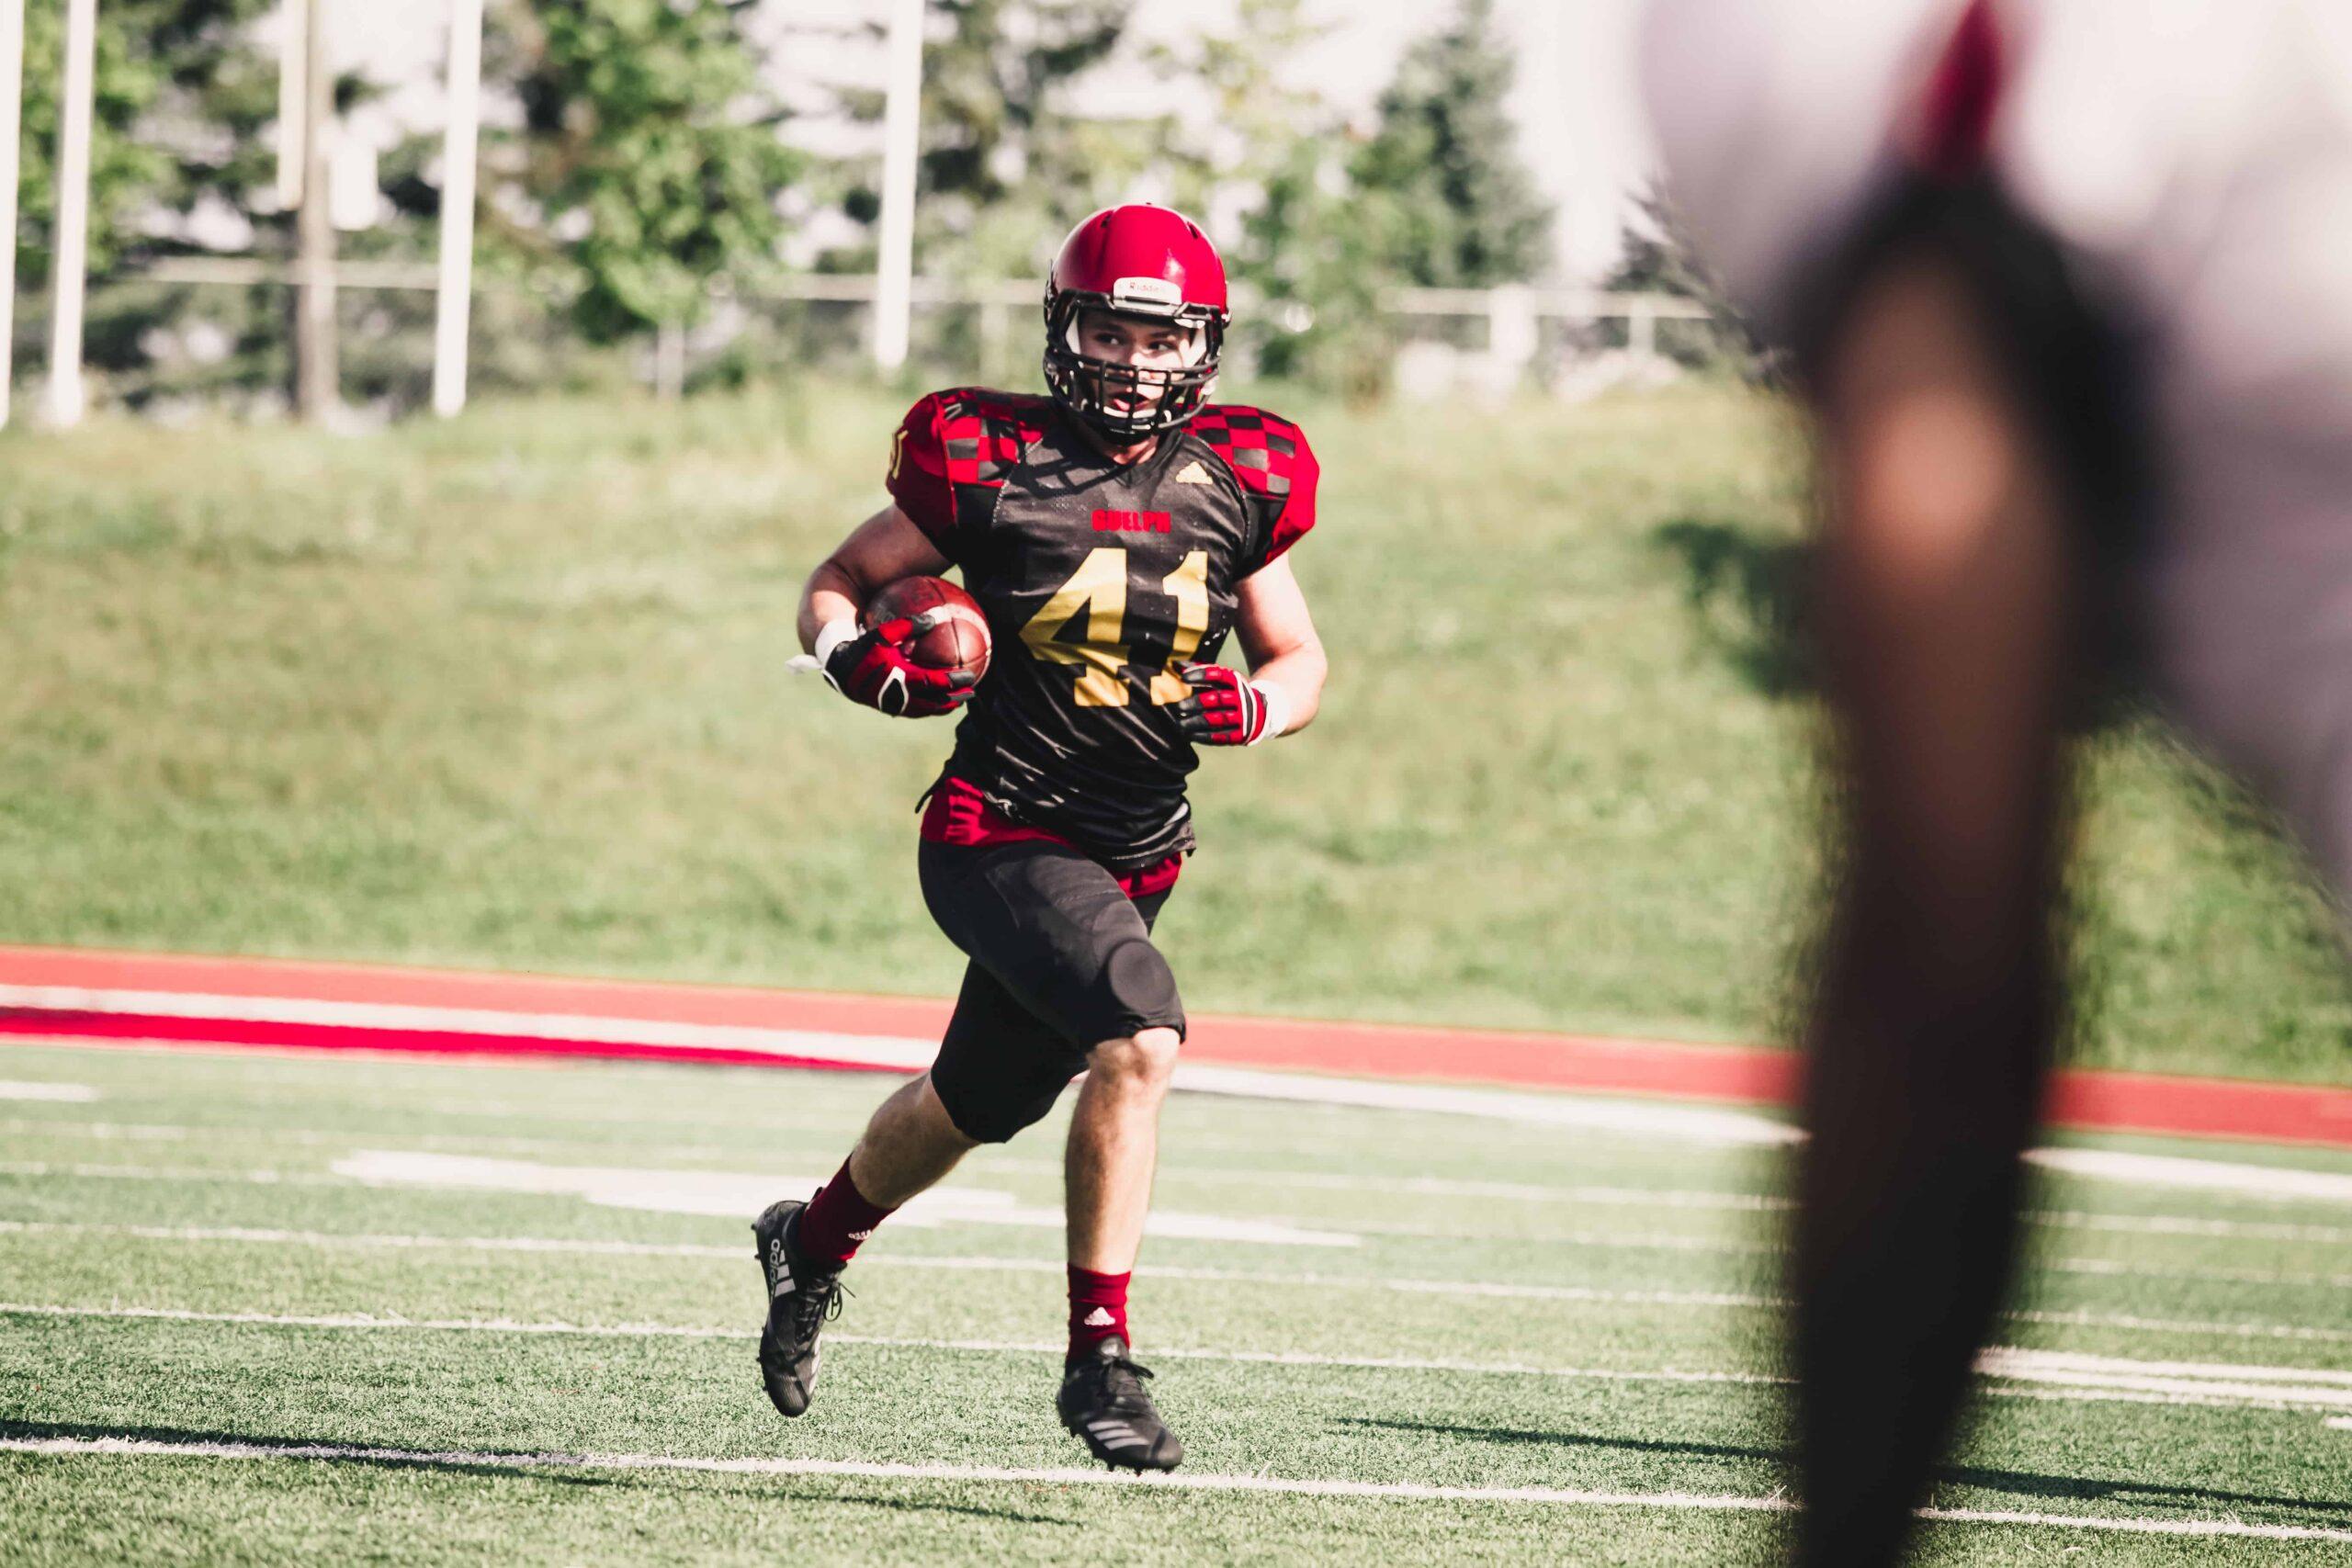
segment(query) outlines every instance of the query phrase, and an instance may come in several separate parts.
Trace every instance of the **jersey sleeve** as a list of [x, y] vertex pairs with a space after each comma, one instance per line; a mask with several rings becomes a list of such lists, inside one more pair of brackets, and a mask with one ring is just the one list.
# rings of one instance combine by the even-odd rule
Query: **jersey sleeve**
[[1237, 568], [1236, 577], [1247, 577], [1282, 557], [1316, 525], [1319, 466], [1300, 427], [1268, 411], [1239, 405], [1212, 404], [1201, 410], [1188, 427], [1227, 467], [1239, 485], [1252, 517], [1252, 545]]
[[1295, 449], [1285, 465], [1277, 450], [1269, 472], [1277, 479], [1283, 477], [1282, 470], [1287, 467], [1287, 493], [1282, 497], [1281, 510], [1274, 518], [1261, 568], [1279, 558], [1315, 526], [1320, 467], [1303, 431], [1293, 425], [1288, 432]]
[[932, 393], [911, 407], [895, 435], [886, 488], [896, 504], [950, 560], [959, 559], [955, 492], [949, 479], [941, 396]]

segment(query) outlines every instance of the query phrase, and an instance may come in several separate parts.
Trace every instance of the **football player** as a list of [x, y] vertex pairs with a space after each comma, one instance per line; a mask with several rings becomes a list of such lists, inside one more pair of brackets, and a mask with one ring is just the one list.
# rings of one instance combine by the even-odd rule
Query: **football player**
[[2063, 1010], [2054, 919], [2065, 841], [2064, 722], [2104, 643], [2132, 651], [2179, 717], [2283, 806], [2339, 885], [2352, 868], [2352, 9], [2324, 0], [1666, 0], [1650, 14], [1645, 73], [1675, 198], [1724, 278], [1760, 324], [1790, 344], [1819, 429], [1821, 649], [1846, 792], [1840, 881], [1812, 1025], [1795, 1263], [1804, 1562], [1879, 1565], [1899, 1555], [2011, 1274], [2021, 1170]]
[[[1211, 401], [1229, 314], [1223, 263], [1201, 228], [1166, 208], [1131, 204], [1090, 216], [1061, 246], [1046, 289], [1045, 397], [964, 387], [917, 401], [892, 439], [887, 506], [854, 530], [809, 578], [799, 608], [799, 637], [842, 695], [899, 716], [963, 715], [921, 820], [918, 872], [930, 914], [970, 961], [934, 1066], [882, 1103], [840, 1169], [810, 1200], [773, 1204], [753, 1227], [771, 1302], [758, 1356], [768, 1396], [787, 1417], [806, 1410], [817, 1378], [820, 1327], [840, 1307], [842, 1269], [888, 1213], [944, 1177], [975, 1145], [1003, 1142], [1042, 1118], [1083, 1070], [1066, 1151], [1069, 1338], [1058, 1414], [1099, 1461], [1140, 1471], [1173, 1468], [1182, 1447], [1155, 1410], [1132, 1352], [1127, 1302], [1154, 1171], [1157, 1117], [1187, 1026], [1175, 979], [1151, 932], [1195, 840], [1185, 785], [1204, 749], [1248, 749], [1299, 731], [1316, 716], [1327, 663], [1287, 553], [1314, 525], [1318, 466], [1298, 427], [1261, 410]], [[983, 682], [922, 667], [903, 651], [910, 622], [860, 627], [861, 605], [887, 582], [954, 567], [987, 615], [995, 651]], [[1250, 672], [1216, 662], [1228, 636], [1238, 637]]]

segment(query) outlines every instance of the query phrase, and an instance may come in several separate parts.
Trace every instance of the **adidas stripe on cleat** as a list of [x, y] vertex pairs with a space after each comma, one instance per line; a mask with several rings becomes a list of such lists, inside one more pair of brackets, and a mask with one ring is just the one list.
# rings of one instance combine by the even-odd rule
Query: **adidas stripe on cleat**
[[1099, 1341], [1085, 1358], [1068, 1370], [1057, 1403], [1063, 1425], [1084, 1442], [1094, 1458], [1114, 1469], [1168, 1471], [1176, 1468], [1182, 1457], [1182, 1441], [1164, 1425], [1142, 1384], [1154, 1374], [1131, 1360], [1125, 1342], [1114, 1337]]
[[768, 1292], [768, 1309], [757, 1357], [766, 1393], [782, 1415], [796, 1418], [808, 1407], [819, 1369], [818, 1337], [824, 1322], [839, 1314], [842, 1293], [838, 1269], [820, 1269], [797, 1251], [792, 1243], [799, 1214], [808, 1205], [798, 1201], [783, 1201], [770, 1206], [754, 1224], [755, 1251]]

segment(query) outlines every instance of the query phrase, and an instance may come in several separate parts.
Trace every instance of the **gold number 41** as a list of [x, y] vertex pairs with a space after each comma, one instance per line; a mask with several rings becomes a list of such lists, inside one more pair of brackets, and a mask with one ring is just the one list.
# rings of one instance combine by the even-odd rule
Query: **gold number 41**
[[[1022, 628], [1021, 637], [1035, 655], [1048, 661], [1080, 667], [1074, 695], [1079, 706], [1128, 706], [1131, 691], [1120, 674], [1132, 662], [1128, 647], [1122, 641], [1128, 591], [1128, 550], [1117, 546], [1092, 548], [1074, 573]], [[1177, 604], [1176, 626], [1167, 667], [1153, 673], [1148, 691], [1152, 704], [1163, 706], [1184, 699], [1190, 689], [1175, 671], [1197, 650], [1210, 622], [1206, 551], [1194, 550], [1159, 585]], [[1057, 641], [1057, 635], [1082, 611], [1088, 617], [1085, 641]]]

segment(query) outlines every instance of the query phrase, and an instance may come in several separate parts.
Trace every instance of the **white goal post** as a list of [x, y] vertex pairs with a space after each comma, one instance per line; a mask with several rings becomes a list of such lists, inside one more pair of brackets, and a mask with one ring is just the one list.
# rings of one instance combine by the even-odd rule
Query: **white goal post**
[[55, 165], [57, 228], [52, 251], [52, 300], [48, 378], [43, 410], [47, 422], [62, 427], [79, 423], [85, 409], [82, 356], [91, 141], [94, 118], [96, 0], [67, 0], [59, 143]]
[[0, 428], [5, 428], [10, 417], [13, 378], [17, 204], [20, 160], [22, 67], [24, 33], [24, 0], [0, 0]]
[[477, 175], [483, 0], [453, 0], [448, 65], [448, 118], [444, 149], [435, 362], [432, 398], [435, 413], [446, 419], [462, 412], [467, 397]]
[[[57, 222], [52, 249], [52, 299], [43, 415], [48, 423], [64, 427], [80, 422], [86, 403], [83, 375], [84, 316], [97, 0], [67, 0], [59, 144], [55, 158]], [[483, 0], [450, 0], [449, 111], [446, 133], [434, 395], [435, 412], [452, 415], [464, 406], [470, 308]], [[0, 0], [0, 426], [8, 420], [17, 273], [16, 220], [21, 172], [20, 132], [25, 0]], [[288, 36], [281, 51], [280, 158], [304, 143], [298, 118], [305, 96], [301, 80], [303, 0], [287, 0], [281, 22]], [[279, 192], [302, 191], [308, 185], [281, 166]]]

